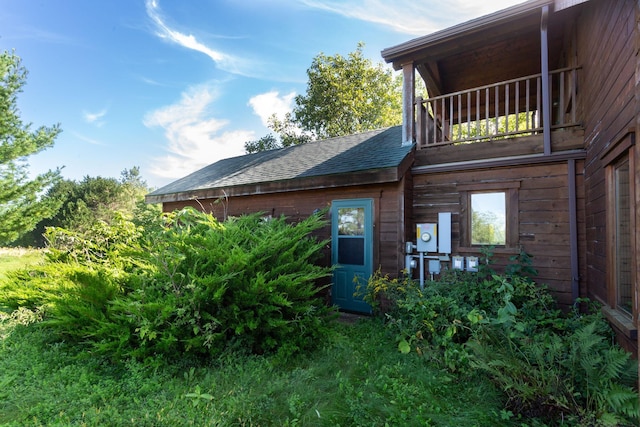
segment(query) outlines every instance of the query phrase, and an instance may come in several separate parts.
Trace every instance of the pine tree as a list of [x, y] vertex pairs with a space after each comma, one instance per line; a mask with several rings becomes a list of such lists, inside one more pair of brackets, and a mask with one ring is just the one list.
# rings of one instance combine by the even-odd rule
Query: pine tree
[[54, 215], [59, 207], [59, 201], [41, 197], [46, 190], [61, 178], [59, 169], [41, 174], [30, 180], [28, 173], [27, 157], [40, 152], [54, 144], [55, 139], [61, 130], [58, 124], [50, 127], [42, 126], [32, 131], [31, 124], [23, 124], [17, 104], [17, 96], [26, 82], [27, 70], [21, 65], [21, 59], [13, 52], [6, 51], [0, 54], [0, 245], [9, 244], [25, 233], [33, 229], [40, 220]]

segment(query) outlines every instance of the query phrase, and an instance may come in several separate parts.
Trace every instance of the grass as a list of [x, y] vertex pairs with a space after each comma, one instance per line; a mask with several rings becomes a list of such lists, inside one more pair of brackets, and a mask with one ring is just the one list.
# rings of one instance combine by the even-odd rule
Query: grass
[[[503, 410], [502, 394], [485, 378], [474, 374], [453, 375], [414, 353], [402, 355], [378, 319], [367, 319], [351, 324], [335, 323], [330, 339], [316, 350], [284, 366], [273, 358], [232, 352], [210, 361], [184, 359], [177, 363], [147, 364], [131, 360], [113, 361], [92, 356], [79, 348], [56, 339], [40, 323], [39, 314], [23, 309], [9, 314], [0, 312], [0, 426], [357, 426], [500, 426], [521, 425]], [[39, 262], [41, 254], [28, 251], [13, 253], [3, 250], [0, 277], [9, 269], [18, 268], [25, 263]]]
[[6, 277], [6, 272], [17, 269], [27, 265], [35, 264], [41, 261], [43, 256], [43, 250], [39, 249], [21, 248], [0, 248], [0, 279]]
[[0, 329], [0, 426], [128, 426], [378, 426], [391, 425], [454, 426], [483, 426], [510, 425], [501, 409], [500, 395], [485, 379], [474, 377], [458, 378], [426, 363], [416, 355], [401, 355], [390, 342], [378, 320], [369, 319], [350, 325], [336, 323], [334, 337], [319, 350], [286, 366], [278, 365], [268, 357], [230, 354], [205, 364], [184, 360], [179, 363], [150, 368], [133, 361], [112, 362], [80, 353], [78, 349], [52, 339], [37, 322], [25, 325], [34, 319], [32, 312], [23, 311], [4, 317]]

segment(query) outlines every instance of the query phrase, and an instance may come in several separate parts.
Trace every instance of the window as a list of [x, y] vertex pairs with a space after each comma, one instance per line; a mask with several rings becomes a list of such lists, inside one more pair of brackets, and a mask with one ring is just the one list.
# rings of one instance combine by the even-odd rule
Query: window
[[611, 145], [609, 149], [601, 158], [605, 166], [606, 188], [607, 276], [607, 297], [609, 306], [604, 309], [610, 319], [629, 337], [634, 337], [636, 332], [635, 322], [638, 316], [637, 303], [635, 299], [636, 262], [635, 257], [635, 185], [633, 177], [634, 165], [634, 157], [633, 152], [634, 138], [633, 134], [629, 133], [616, 143]]
[[458, 185], [461, 198], [461, 215], [460, 224], [461, 246], [468, 250], [485, 246], [493, 246], [497, 248], [517, 248], [519, 231], [518, 209], [518, 190], [521, 182], [485, 183]]
[[505, 192], [484, 192], [480, 193], [471, 193], [471, 227], [470, 229], [472, 245], [497, 245], [504, 246], [506, 243], [506, 215]]
[[631, 218], [630, 203], [629, 162], [627, 156], [613, 167], [614, 192], [615, 192], [613, 204], [614, 228], [614, 238], [613, 259], [616, 290], [616, 304], [617, 308], [623, 310], [630, 316], [632, 315], [632, 293], [633, 285], [632, 283], [631, 234], [630, 222]]

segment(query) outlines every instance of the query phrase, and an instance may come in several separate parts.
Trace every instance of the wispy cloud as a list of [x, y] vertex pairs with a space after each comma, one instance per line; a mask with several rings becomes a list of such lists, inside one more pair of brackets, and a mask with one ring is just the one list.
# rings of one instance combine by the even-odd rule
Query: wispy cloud
[[165, 178], [179, 178], [202, 167], [221, 159], [236, 156], [244, 153], [244, 142], [255, 139], [254, 132], [242, 130], [228, 131], [223, 130], [229, 124], [226, 120], [210, 117], [209, 107], [217, 98], [216, 88], [211, 85], [201, 85], [193, 88], [183, 93], [179, 102], [156, 110], [149, 113], [145, 116], [144, 123], [147, 127], [161, 127], [168, 142], [167, 148], [168, 154], [163, 157], [155, 158], [150, 172], [154, 175]]
[[187, 34], [170, 27], [163, 18], [158, 4], [158, 0], [146, 0], [146, 10], [147, 14], [155, 26], [156, 35], [161, 38], [184, 48], [196, 51], [204, 54], [214, 61], [219, 68], [230, 73], [246, 76], [251, 76], [251, 69], [253, 68], [248, 60], [230, 55], [207, 45], [198, 39], [192, 34]]
[[393, 29], [398, 32], [414, 35], [424, 35], [504, 8], [521, 2], [524, 0], [494, 0], [490, 2], [473, 0], [450, 0], [444, 2], [440, 0], [426, 0], [422, 1], [404, 0], [389, 2], [385, 0], [360, 0], [345, 2], [341, 0], [302, 0], [307, 7], [318, 9], [363, 21], [379, 24]]
[[106, 108], [96, 113], [86, 112], [88, 111], [83, 111], [83, 119], [88, 123], [93, 124], [99, 127], [103, 126], [106, 122], [102, 119], [106, 116], [107, 112]]
[[72, 135], [79, 140], [87, 143], [92, 145], [101, 146], [105, 146], [106, 144], [101, 141], [86, 136], [77, 132], [71, 132]]
[[270, 117], [274, 115], [279, 119], [283, 119], [286, 113], [291, 112], [294, 104], [295, 92], [282, 95], [276, 91], [271, 91], [269, 92], [257, 95], [251, 98], [248, 103], [252, 108], [255, 114], [259, 116], [263, 125], [267, 128]]

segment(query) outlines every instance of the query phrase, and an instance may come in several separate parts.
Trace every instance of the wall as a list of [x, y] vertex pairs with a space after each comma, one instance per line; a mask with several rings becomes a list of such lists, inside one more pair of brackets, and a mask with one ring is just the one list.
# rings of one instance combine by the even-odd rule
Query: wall
[[[189, 206], [212, 213], [221, 220], [226, 216], [236, 216], [248, 213], [262, 212], [266, 215], [278, 216], [284, 215], [292, 221], [296, 221], [311, 215], [315, 210], [329, 207], [332, 200], [366, 198], [374, 198], [374, 270], [380, 267], [383, 272], [395, 276], [404, 268], [403, 245], [405, 229], [405, 196], [404, 190], [407, 185], [407, 178], [403, 178], [399, 183], [395, 183], [335, 188], [234, 197], [227, 199], [189, 201], [164, 203], [163, 211], [170, 211]], [[330, 227], [328, 226], [318, 232], [319, 238], [330, 239]], [[328, 246], [323, 258], [325, 265], [330, 265], [330, 252]]]
[[[570, 254], [568, 168], [567, 161], [548, 164], [526, 165], [509, 167], [413, 175], [413, 223], [436, 222], [438, 212], [452, 212], [452, 249], [454, 255], [481, 255], [480, 249], [462, 247], [460, 240], [464, 221], [461, 215], [463, 203], [460, 188], [470, 184], [518, 183], [518, 216], [517, 245], [533, 256], [533, 267], [538, 270], [537, 281], [548, 285], [561, 305], [567, 306], [572, 304], [572, 282]], [[584, 242], [584, 205], [582, 161], [576, 161], [576, 171], [578, 242]], [[494, 253], [495, 268], [500, 271], [509, 261], [509, 257], [520, 252], [517, 248], [495, 248]], [[579, 262], [582, 277], [585, 270], [584, 257]], [[581, 243], [579, 252], [584, 254], [584, 243]]]
[[585, 168], [587, 247], [587, 283], [590, 297], [607, 302], [606, 275], [607, 260], [606, 245], [606, 207], [604, 166], [600, 157], [610, 145], [620, 139], [627, 131], [635, 126], [635, 52], [634, 48], [635, 6], [633, 1], [618, 0], [589, 2], [578, 22], [578, 58], [583, 67], [580, 80], [582, 108], [584, 112], [585, 142], [587, 153]]

